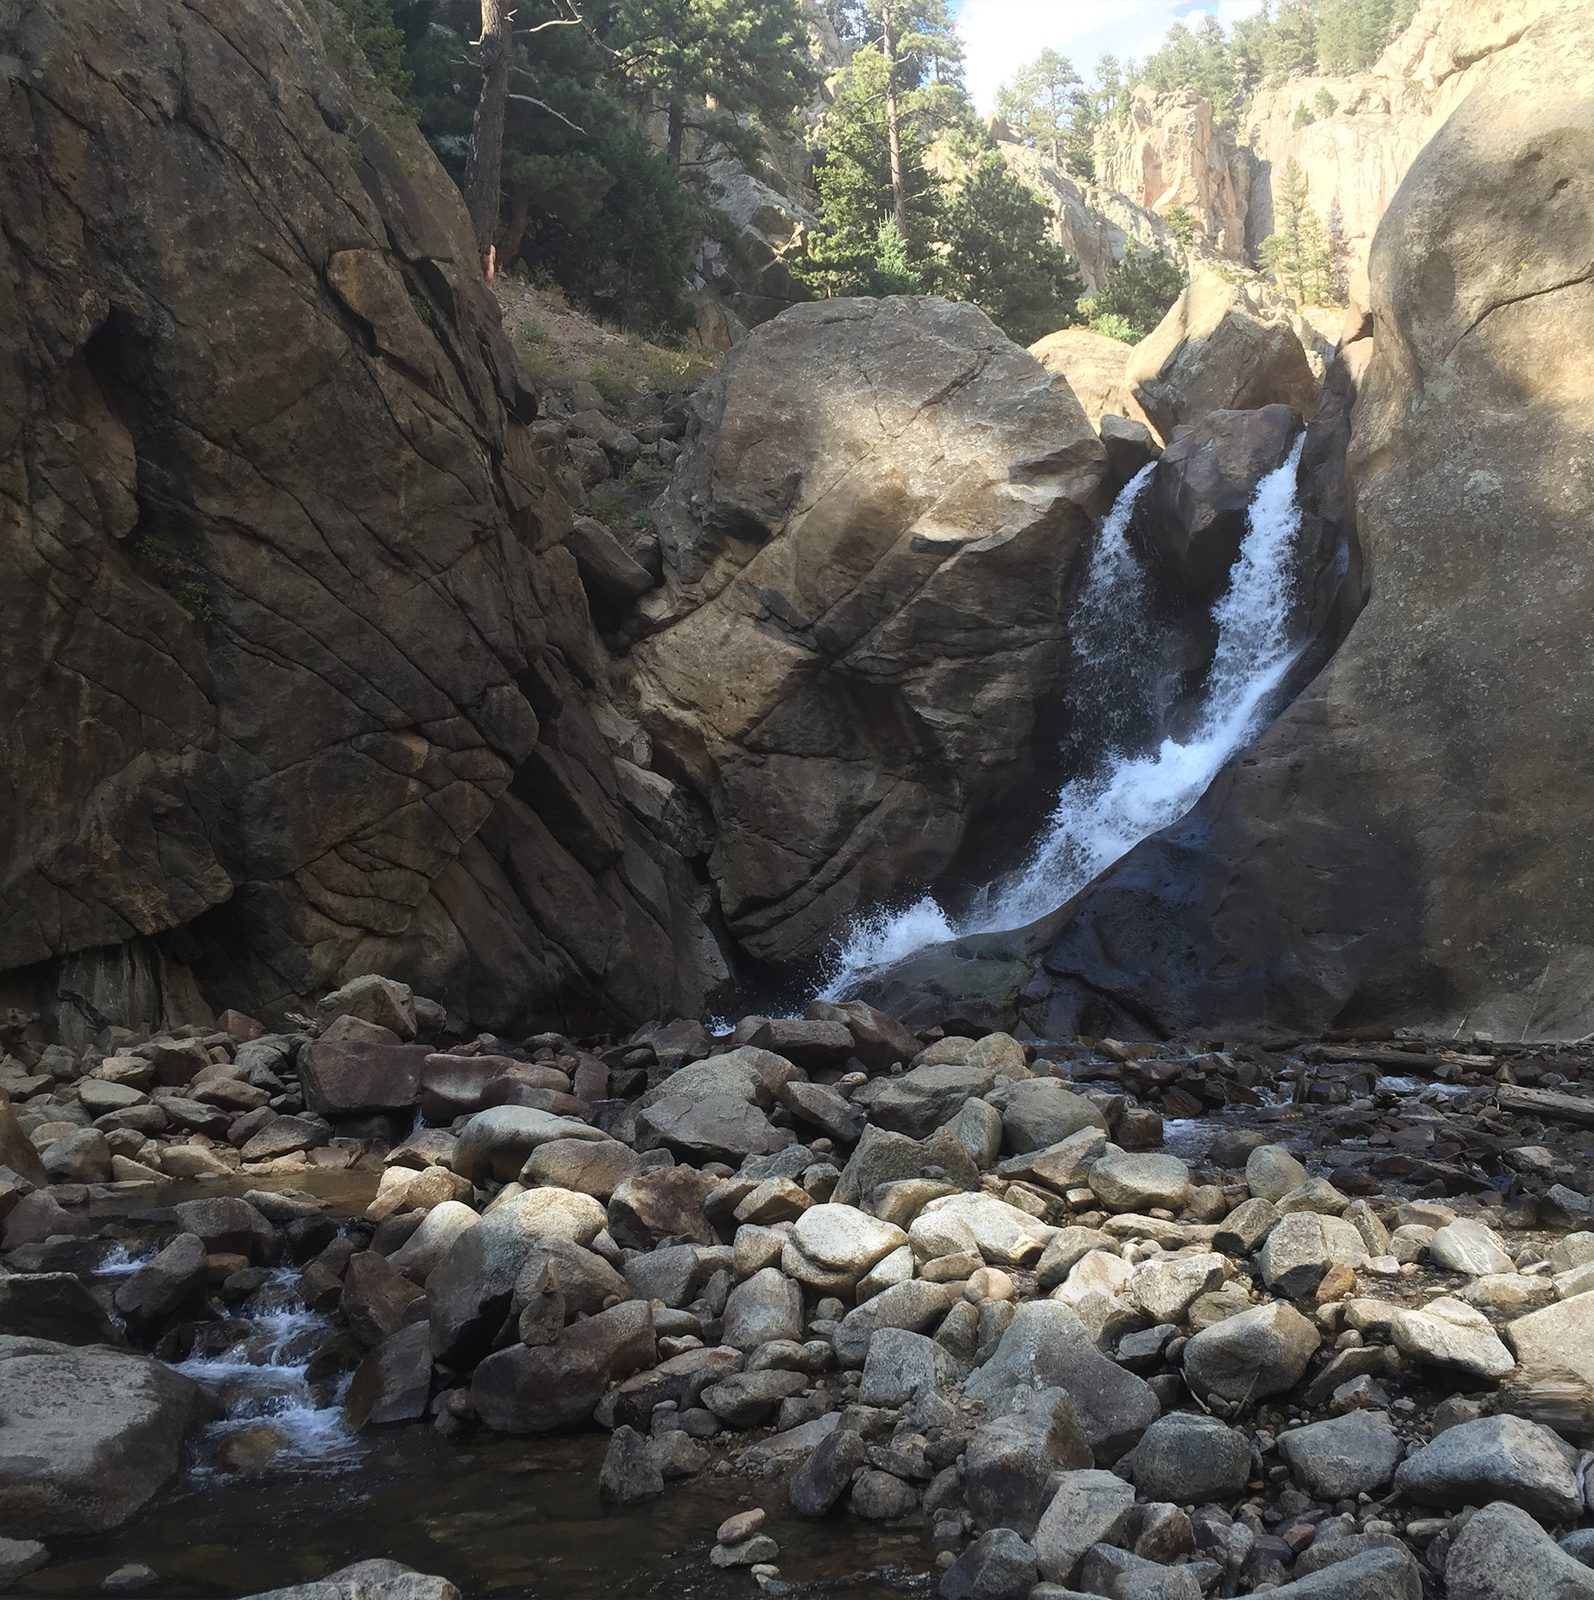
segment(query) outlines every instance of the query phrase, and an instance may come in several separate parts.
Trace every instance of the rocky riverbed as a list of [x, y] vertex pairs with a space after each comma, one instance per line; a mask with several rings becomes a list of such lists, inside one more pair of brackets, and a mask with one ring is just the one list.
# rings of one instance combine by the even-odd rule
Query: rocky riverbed
[[402, 985], [375, 975], [348, 984], [282, 1034], [240, 1015], [151, 1038], [112, 1028], [81, 1053], [35, 1043], [26, 1017], [12, 1016], [1, 1065], [0, 1592], [231, 1595], [308, 1582], [295, 1596], [604, 1593], [936, 1592], [950, 1600], [1234, 1596], [1594, 1595], [1587, 1445], [1594, 1436], [1594, 1103], [1579, 1092], [1594, 1050], [1408, 1037], [1237, 1046], [1014, 1038], [934, 1026], [916, 1035], [864, 1004], [812, 1003], [805, 1019], [651, 1025], [627, 1039], [479, 1036]]

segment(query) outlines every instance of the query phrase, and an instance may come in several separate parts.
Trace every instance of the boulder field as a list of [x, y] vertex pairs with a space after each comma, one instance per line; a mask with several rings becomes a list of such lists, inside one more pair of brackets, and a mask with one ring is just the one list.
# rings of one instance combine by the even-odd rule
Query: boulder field
[[[1432, 1594], [1488, 1600], [1594, 1593], [1594, 1521], [1584, 1485], [1594, 1422], [1594, 1175], [1576, 1130], [1591, 1114], [1571, 1088], [1594, 1067], [1588, 1048], [1325, 1042], [1287, 1052], [908, 1029], [867, 1004], [814, 1001], [803, 1018], [652, 1024], [625, 1038], [470, 1036], [402, 983], [367, 973], [284, 1036], [241, 1014], [151, 1037], [114, 1029], [82, 1052], [40, 1043], [14, 1022], [0, 1066], [0, 1136], [19, 1163], [0, 1174], [0, 1573], [26, 1574], [73, 1536], [125, 1527], [197, 1455], [222, 1472], [292, 1472], [292, 1446], [267, 1423], [206, 1429], [228, 1401], [167, 1364], [248, 1345], [254, 1318], [316, 1312], [304, 1353], [319, 1394], [362, 1430], [428, 1426], [450, 1440], [600, 1427], [609, 1443], [591, 1493], [622, 1507], [668, 1497], [678, 1480], [745, 1477], [751, 1505], [714, 1530], [711, 1564], [785, 1584], [766, 1513], [858, 1518], [922, 1532], [922, 1560], [943, 1600], [1285, 1593], [1315, 1600]], [[449, 1600], [450, 1584], [379, 1559], [271, 1597], [275, 1600]], [[329, 1170], [364, 1178], [365, 1212], [336, 1220], [307, 1187]], [[133, 1269], [103, 1275], [114, 1248]]]

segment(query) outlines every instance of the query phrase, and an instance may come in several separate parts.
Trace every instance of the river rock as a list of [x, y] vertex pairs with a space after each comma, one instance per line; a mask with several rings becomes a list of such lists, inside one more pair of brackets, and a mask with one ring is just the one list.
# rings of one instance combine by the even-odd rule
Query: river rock
[[1296, 1212], [1283, 1215], [1267, 1234], [1258, 1259], [1264, 1280], [1270, 1290], [1301, 1301], [1314, 1293], [1327, 1271], [1333, 1266], [1362, 1267], [1367, 1259], [1361, 1236], [1353, 1226], [1339, 1218], [1311, 1212]]
[[477, 1367], [471, 1381], [471, 1400], [486, 1426], [509, 1434], [534, 1434], [572, 1428], [588, 1420], [608, 1385], [655, 1361], [655, 1339], [650, 1305], [630, 1300], [567, 1327], [556, 1342], [536, 1347], [517, 1345], [489, 1354]]
[[476, 1184], [490, 1178], [505, 1181], [517, 1180], [533, 1150], [545, 1143], [567, 1139], [599, 1141], [608, 1139], [605, 1134], [576, 1120], [528, 1107], [500, 1106], [473, 1115], [460, 1133], [451, 1164], [454, 1170]]
[[572, 1242], [552, 1237], [539, 1237], [533, 1242], [522, 1263], [511, 1295], [510, 1314], [518, 1319], [531, 1298], [538, 1293], [546, 1265], [552, 1261], [558, 1274], [559, 1292], [570, 1316], [592, 1316], [615, 1300], [634, 1298], [626, 1278], [601, 1256]]
[[1089, 1166], [1089, 1184], [1105, 1208], [1113, 1212], [1143, 1212], [1157, 1207], [1179, 1213], [1188, 1201], [1191, 1186], [1188, 1168], [1177, 1157], [1113, 1150], [1099, 1157]]
[[1545, 1424], [1577, 1433], [1586, 1427], [1586, 1419], [1594, 1410], [1594, 1292], [1584, 1292], [1512, 1321], [1504, 1332], [1516, 1357], [1516, 1367], [1505, 1379], [1513, 1408]]
[[355, 1341], [367, 1350], [382, 1343], [402, 1326], [412, 1303], [423, 1296], [426, 1291], [401, 1275], [389, 1258], [372, 1251], [360, 1251], [351, 1256], [344, 1276], [339, 1308]]
[[723, 1104], [677, 1097], [667, 1097], [638, 1112], [638, 1145], [640, 1149], [669, 1148], [680, 1160], [701, 1162], [720, 1161], [738, 1163], [748, 1156], [766, 1154], [792, 1146], [795, 1137], [789, 1129], [774, 1127], [756, 1106], [732, 1102]]
[[1251, 1449], [1248, 1437], [1214, 1418], [1191, 1412], [1171, 1412], [1151, 1424], [1126, 1459], [1136, 1488], [1146, 1499], [1190, 1504], [1229, 1498], [1242, 1493], [1251, 1475]]
[[853, 1474], [867, 1461], [867, 1445], [855, 1430], [832, 1425], [825, 1437], [816, 1444], [789, 1480], [788, 1495], [793, 1508], [800, 1516], [817, 1517], [825, 1515], [849, 1488]]
[[115, 1344], [124, 1342], [121, 1333], [77, 1276], [70, 1272], [16, 1273], [0, 1276], [0, 1336], [45, 1339], [68, 1345]]
[[611, 1433], [599, 1476], [599, 1487], [602, 1495], [620, 1505], [627, 1505], [664, 1493], [664, 1478], [650, 1441], [625, 1424]]
[[477, 1225], [481, 1219], [476, 1211], [462, 1202], [449, 1200], [434, 1206], [425, 1214], [416, 1230], [389, 1258], [392, 1265], [412, 1281], [424, 1285], [428, 1277], [460, 1234]]
[[975, 1539], [942, 1577], [938, 1589], [941, 1600], [1026, 1600], [1037, 1579], [1037, 1552], [1018, 1533], [1008, 1527], [993, 1527]]
[[768, 1419], [782, 1400], [799, 1393], [810, 1385], [805, 1373], [779, 1369], [738, 1372], [704, 1388], [699, 1402], [728, 1426], [741, 1429], [753, 1427]]
[[1498, 1235], [1484, 1223], [1472, 1218], [1459, 1218], [1434, 1232], [1428, 1244], [1429, 1256], [1435, 1264], [1447, 1270], [1474, 1276], [1515, 1272], [1515, 1266]]
[[1419, 1310], [1397, 1309], [1390, 1328], [1395, 1345], [1408, 1359], [1431, 1365], [1456, 1368], [1483, 1378], [1498, 1379], [1511, 1371], [1516, 1363], [1486, 1317], [1472, 1306], [1448, 1297], [1439, 1297]]
[[[851, 1206], [831, 1202], [810, 1207], [799, 1217], [792, 1231], [782, 1268], [790, 1275], [824, 1288], [856, 1282], [878, 1261], [907, 1242], [905, 1231]], [[810, 1270], [811, 1265], [819, 1268], [817, 1275]]]
[[1278, 1449], [1300, 1485], [1317, 1500], [1354, 1499], [1363, 1492], [1373, 1497], [1389, 1483], [1406, 1450], [1403, 1441], [1395, 1434], [1388, 1415], [1383, 1411], [1355, 1410], [1343, 1416], [1296, 1429], [1286, 1429], [1278, 1434]]
[[1303, 415], [1311, 411], [1319, 389], [1299, 339], [1285, 316], [1267, 311], [1244, 288], [1197, 266], [1189, 285], [1155, 330], [1135, 346], [1124, 375], [1125, 386], [1166, 441], [1180, 425], [1198, 424], [1212, 412], [1249, 411], [1282, 404]]
[[1042, 1078], [1014, 1084], [1008, 1091], [1002, 1109], [1004, 1151], [1013, 1154], [1046, 1149], [1059, 1144], [1085, 1128], [1108, 1129], [1104, 1115], [1090, 1100], [1076, 1093], [1057, 1078]]
[[665, 1237], [690, 1238], [707, 1245], [717, 1239], [703, 1211], [704, 1202], [714, 1187], [714, 1180], [684, 1165], [641, 1172], [617, 1184], [609, 1198], [606, 1215], [608, 1233], [621, 1248], [650, 1249]]
[[591, 1197], [558, 1190], [529, 1190], [500, 1205], [454, 1239], [425, 1282], [433, 1354], [438, 1360], [457, 1368], [467, 1367], [485, 1353], [510, 1310], [515, 1285], [528, 1253], [538, 1242], [563, 1240], [583, 1246], [591, 1242], [603, 1225], [603, 1211]]
[[208, 1252], [245, 1255], [255, 1264], [270, 1265], [277, 1260], [282, 1244], [269, 1221], [244, 1200], [227, 1195], [213, 1198], [183, 1202], [174, 1207], [179, 1227], [202, 1240]]
[[1494, 1499], [1510, 1501], [1547, 1523], [1571, 1521], [1581, 1513], [1578, 1483], [1551, 1434], [1537, 1424], [1506, 1413], [1448, 1427], [1430, 1443], [1405, 1459], [1394, 1474], [1397, 1490], [1420, 1503], [1453, 1509]]
[[116, 1287], [113, 1305], [136, 1337], [148, 1337], [202, 1299], [206, 1284], [206, 1244], [197, 1234], [181, 1233]]
[[1062, 1390], [1044, 1390], [1028, 1394], [1019, 1409], [996, 1417], [976, 1429], [966, 1448], [962, 1472], [963, 1496], [981, 1529], [1004, 1524], [1028, 1539], [1032, 1535], [1064, 1472], [1094, 1467], [1094, 1458], [1068, 1395]]
[[97, 1346], [74, 1347], [46, 1340], [0, 1337], [0, 1535], [23, 1537], [100, 1533], [121, 1526], [153, 1498], [178, 1469], [188, 1429], [209, 1415], [210, 1403], [200, 1386], [160, 1363], [138, 1355]]
[[962, 1144], [977, 1167], [983, 1171], [995, 1166], [1000, 1156], [1003, 1125], [1001, 1112], [983, 1099], [968, 1099], [946, 1126]]
[[1078, 1261], [1093, 1251], [1116, 1252], [1118, 1241], [1100, 1230], [1075, 1226], [1061, 1229], [1047, 1244], [1035, 1266], [1038, 1289], [1044, 1292], [1055, 1288], [1066, 1279]]
[[838, 1144], [851, 1145], [857, 1141], [864, 1123], [864, 1112], [832, 1087], [823, 1084], [793, 1080], [784, 1085], [779, 1092], [778, 1099], [800, 1121], [818, 1129]]
[[722, 1342], [736, 1349], [751, 1351], [772, 1340], [801, 1340], [803, 1328], [803, 1304], [800, 1286], [773, 1267], [765, 1267], [734, 1287], [728, 1296], [723, 1315]]
[[949, 1285], [914, 1279], [899, 1283], [883, 1290], [849, 1312], [831, 1336], [838, 1360], [844, 1368], [864, 1365], [875, 1332], [882, 1329], [900, 1328], [918, 1332], [936, 1325], [950, 1308], [956, 1295]]
[[1257, 1196], [1245, 1201], [1226, 1216], [1217, 1226], [1212, 1242], [1214, 1249], [1231, 1256], [1245, 1256], [1255, 1252], [1280, 1217], [1280, 1213], [1270, 1200]]
[[344, 1401], [348, 1422], [356, 1428], [371, 1425], [379, 1426], [419, 1420], [426, 1414], [431, 1392], [432, 1366], [428, 1329], [424, 1323], [415, 1323], [392, 1332], [368, 1353], [353, 1376]]
[[918, 1508], [919, 1498], [914, 1489], [901, 1478], [882, 1470], [867, 1468], [855, 1477], [849, 1500], [849, 1508], [854, 1515], [869, 1521], [894, 1522], [908, 1516]]
[[0, 1584], [10, 1585], [47, 1564], [50, 1558], [48, 1548], [39, 1541], [0, 1538]]
[[1128, 1296], [1157, 1323], [1177, 1323], [1198, 1297], [1220, 1287], [1229, 1273], [1228, 1262], [1222, 1255], [1208, 1252], [1147, 1261], [1135, 1268], [1127, 1285]]
[[53, 1140], [42, 1148], [40, 1154], [49, 1180], [56, 1183], [96, 1183], [109, 1181], [111, 1174], [111, 1156], [103, 1133], [97, 1128], [79, 1128]]
[[1209, 1326], [1193, 1336], [1183, 1350], [1183, 1372], [1192, 1389], [1200, 1395], [1215, 1395], [1227, 1401], [1256, 1401], [1287, 1390], [1297, 1383], [1322, 1340], [1315, 1325], [1290, 1305], [1274, 1302], [1249, 1309]]
[[1594, 1572], [1560, 1548], [1534, 1519], [1516, 1505], [1503, 1500], [1487, 1504], [1468, 1519], [1452, 1541], [1445, 1562], [1445, 1592], [1449, 1600], [1527, 1600], [1594, 1600]]
[[[854, 909], [930, 881], [952, 858], [972, 817], [1028, 777], [1033, 722], [1064, 668], [1065, 575], [1092, 512], [1104, 503], [1105, 454], [1076, 400], [974, 308], [927, 297], [839, 299], [793, 308], [740, 341], [697, 397], [698, 419], [657, 514], [664, 584], [638, 603], [639, 627], [654, 630], [629, 653], [663, 760], [700, 776], [720, 831], [711, 869], [732, 934], [761, 961], [820, 953]], [[906, 746], [880, 737], [885, 723], [934, 731]], [[777, 613], [794, 632], [776, 643], [765, 619]], [[770, 806], [770, 778], [778, 771], [781, 805]], [[955, 657], [947, 653], [951, 637], [968, 640]]]
[[43, 1188], [50, 1181], [37, 1150], [24, 1132], [9, 1100], [0, 1095], [0, 1167], [5, 1167], [36, 1187]]
[[425, 1046], [351, 1040], [314, 1040], [301, 1047], [297, 1061], [306, 1104], [321, 1116], [329, 1116], [404, 1110], [417, 1104], [423, 1066], [429, 1052]]
[[955, 1364], [944, 1348], [922, 1334], [903, 1326], [877, 1326], [869, 1339], [859, 1391], [860, 1403], [891, 1408], [909, 1407], [912, 1424], [922, 1432], [948, 1424], [954, 1415], [945, 1395], [957, 1376]]
[[460, 1592], [452, 1583], [440, 1577], [422, 1574], [397, 1562], [384, 1559], [374, 1559], [353, 1564], [316, 1581], [248, 1596], [243, 1600], [462, 1600]]
[[1037, 1260], [1059, 1230], [995, 1196], [982, 1193], [961, 1193], [932, 1200], [924, 1208], [923, 1216], [954, 1219], [966, 1225], [972, 1234], [986, 1262], [1003, 1266], [1021, 1266]]
[[519, 1179], [529, 1185], [545, 1184], [586, 1193], [606, 1202], [620, 1183], [637, 1174], [640, 1167], [639, 1159], [628, 1147], [614, 1140], [603, 1141], [560, 1139], [538, 1146], [528, 1158]]
[[1065, 1473], [1036, 1530], [1033, 1541], [1040, 1575], [1047, 1582], [1067, 1585], [1073, 1580], [1088, 1549], [1099, 1542], [1116, 1543], [1126, 1531], [1136, 1495], [1133, 1486], [1109, 1472], [1091, 1469]]
[[1099, 1460], [1112, 1462], [1130, 1448], [1161, 1411], [1155, 1393], [1147, 1384], [1101, 1354], [1074, 1309], [1056, 1301], [1030, 1301], [1017, 1308], [993, 1355], [964, 1382], [967, 1397], [991, 1401], [1015, 1387], [1064, 1388], [1072, 1399], [1086, 1439]]
[[1287, 1151], [1276, 1145], [1261, 1145], [1252, 1150], [1245, 1164], [1245, 1181], [1253, 1197], [1275, 1203], [1285, 1194], [1299, 1187], [1307, 1181], [1308, 1175], [1303, 1165]]
[[871, 1123], [921, 1141], [958, 1112], [966, 1100], [982, 1096], [992, 1088], [996, 1078], [990, 1069], [960, 1061], [932, 1062], [915, 1067], [896, 1078], [879, 1078], [853, 1098], [867, 1109]]

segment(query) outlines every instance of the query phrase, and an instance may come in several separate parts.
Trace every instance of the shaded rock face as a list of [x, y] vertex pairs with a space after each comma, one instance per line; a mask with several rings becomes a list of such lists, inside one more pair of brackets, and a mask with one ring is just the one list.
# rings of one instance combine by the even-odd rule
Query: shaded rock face
[[12, 349], [0, 380], [0, 576], [15, 605], [0, 680], [10, 715], [0, 736], [0, 970], [38, 966], [11, 989], [74, 993], [110, 1020], [153, 1021], [194, 998], [185, 968], [203, 947], [205, 994], [258, 1012], [377, 967], [499, 1025], [594, 1014], [601, 999], [636, 1018], [696, 1006], [725, 970], [693, 907], [700, 893], [679, 850], [625, 803], [615, 763], [588, 710], [604, 672], [574, 560], [561, 544], [571, 518], [531, 440], [535, 403], [477, 274], [460, 198], [418, 135], [393, 148], [329, 67], [313, 15], [298, 3], [173, 9], [149, 0], [59, 0], [0, 23], [0, 52], [24, 64], [1, 108], [0, 318]]
[[855, 907], [930, 881], [948, 864], [973, 816], [1029, 779], [1032, 742], [1058, 691], [1064, 663], [1064, 602], [1070, 571], [1091, 515], [1105, 510], [1105, 453], [1074, 397], [973, 307], [934, 299], [830, 300], [792, 309], [739, 344], [699, 396], [682, 463], [658, 512], [665, 584], [638, 607], [652, 632], [631, 653], [638, 703], [657, 748], [710, 805], [721, 835], [709, 863], [727, 922], [748, 951], [767, 960], [813, 954]]
[[1242, 761], [1226, 770], [1187, 819], [1140, 845], [1072, 903], [1067, 933], [1043, 961], [1051, 984], [1064, 976], [1127, 1007], [1150, 1031], [1309, 1029], [1367, 1019], [1477, 1028], [1522, 1037], [1576, 1037], [1594, 1026], [1594, 912], [1577, 882], [1594, 874], [1586, 821], [1585, 709], [1594, 686], [1585, 621], [1593, 596], [1582, 556], [1594, 510], [1594, 488], [1582, 469], [1594, 383], [1594, 120], [1594, 18], [1565, 6], [1536, 22], [1418, 158], [1381, 226], [1370, 261], [1375, 337], [1348, 347], [1346, 365], [1364, 369], [1348, 459], [1372, 597], [1336, 657]]

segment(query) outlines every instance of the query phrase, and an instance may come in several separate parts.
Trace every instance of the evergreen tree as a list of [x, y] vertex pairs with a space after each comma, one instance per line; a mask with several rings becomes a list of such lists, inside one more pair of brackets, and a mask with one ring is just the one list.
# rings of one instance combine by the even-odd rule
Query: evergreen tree
[[946, 247], [944, 289], [949, 296], [978, 304], [1014, 341], [1027, 345], [1074, 320], [1083, 286], [1071, 259], [1045, 236], [1046, 211], [1027, 186], [1011, 173], [999, 152], [988, 152], [963, 183], [947, 212], [944, 230]]
[[1183, 205], [1174, 205], [1165, 213], [1164, 218], [1170, 232], [1176, 241], [1187, 248], [1191, 246], [1194, 240], [1196, 228], [1196, 220], [1192, 213]]
[[807, 32], [797, 0], [620, 0], [602, 35], [629, 87], [664, 104], [668, 115], [668, 154], [673, 164], [680, 166], [684, 133], [697, 105], [711, 102], [715, 112], [701, 116], [700, 124], [719, 139], [753, 153], [736, 120], [744, 116], [771, 130], [790, 128], [793, 114], [816, 88], [820, 77], [807, 51]]
[[997, 112], [1005, 118], [1022, 143], [1049, 153], [1054, 162], [1061, 162], [1075, 107], [1073, 90], [1083, 82], [1070, 61], [1048, 47], [1032, 62], [1020, 69], [1011, 85], [1000, 87], [996, 101]]
[[[1098, 331], [1109, 332], [1111, 336], [1139, 340], [1156, 327], [1184, 290], [1185, 277], [1176, 264], [1157, 251], [1142, 255], [1135, 240], [1126, 242], [1124, 256], [1110, 268], [1098, 293], [1079, 307]], [[1104, 319], [1111, 319], [1109, 326], [1103, 326]]]
[[1299, 303], [1331, 303], [1334, 296], [1334, 260], [1327, 231], [1308, 202], [1308, 180], [1293, 157], [1288, 161], [1277, 197], [1277, 229], [1259, 248], [1263, 261], [1281, 284]]

